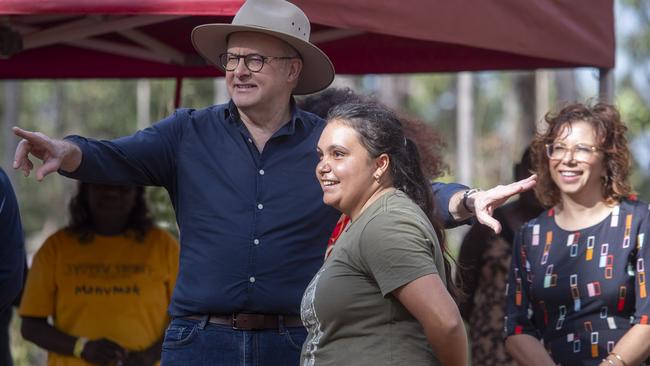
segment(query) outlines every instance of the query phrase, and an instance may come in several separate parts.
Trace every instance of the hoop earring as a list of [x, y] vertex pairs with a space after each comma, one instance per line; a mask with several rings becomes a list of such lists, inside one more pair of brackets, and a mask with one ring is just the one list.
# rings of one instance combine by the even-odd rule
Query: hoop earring
[[380, 182], [381, 176], [377, 174], [373, 175], [373, 177], [378, 184]]

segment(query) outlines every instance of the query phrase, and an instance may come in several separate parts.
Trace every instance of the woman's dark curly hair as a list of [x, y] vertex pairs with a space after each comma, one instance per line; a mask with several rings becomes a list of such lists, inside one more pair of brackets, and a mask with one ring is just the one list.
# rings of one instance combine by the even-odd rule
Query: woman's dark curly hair
[[[79, 182], [77, 193], [71, 200], [69, 204], [70, 221], [68, 226], [65, 229], [77, 236], [81, 243], [88, 243], [92, 240], [95, 233], [93, 223], [93, 219], [87, 198], [89, 187], [93, 183]], [[144, 194], [144, 186], [136, 187], [135, 201], [126, 224], [124, 235], [132, 235], [138, 241], [142, 242], [153, 225], [153, 220], [149, 217], [149, 213]]]
[[546, 154], [546, 144], [553, 143], [564, 130], [565, 126], [570, 129], [573, 122], [585, 122], [592, 126], [596, 134], [599, 149], [603, 154], [603, 162], [607, 175], [603, 180], [602, 194], [608, 204], [613, 204], [633, 193], [629, 180], [631, 165], [631, 157], [626, 137], [627, 128], [620, 119], [620, 115], [615, 106], [604, 103], [600, 103], [590, 106], [580, 103], [574, 103], [565, 107], [557, 114], [548, 113], [544, 118], [549, 127], [546, 131], [537, 133], [531, 145], [533, 161], [533, 165], [538, 176], [535, 192], [538, 199], [546, 207], [552, 207], [560, 202], [560, 190], [551, 178], [549, 167], [549, 160]]
[[414, 142], [420, 155], [421, 167], [426, 178], [431, 181], [441, 177], [448, 171], [448, 165], [444, 162], [443, 151], [446, 147], [446, 143], [442, 135], [430, 125], [421, 119], [402, 113], [397, 114], [404, 127], [404, 132], [405, 136]]

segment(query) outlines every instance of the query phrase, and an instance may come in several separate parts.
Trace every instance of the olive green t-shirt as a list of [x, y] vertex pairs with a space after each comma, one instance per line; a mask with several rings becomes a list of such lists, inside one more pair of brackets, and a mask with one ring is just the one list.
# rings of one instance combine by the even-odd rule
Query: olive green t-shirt
[[337, 241], [332, 253], [306, 289], [301, 306], [301, 315], [308, 331], [307, 339], [303, 346], [300, 365], [369, 365], [373, 366], [390, 365], [435, 365], [439, 364], [427, 340], [421, 325], [390, 292], [422, 276], [439, 273], [444, 283], [444, 265], [439, 243], [432, 226], [423, 211], [400, 190], [385, 194], [372, 204], [353, 222], [347, 227]]

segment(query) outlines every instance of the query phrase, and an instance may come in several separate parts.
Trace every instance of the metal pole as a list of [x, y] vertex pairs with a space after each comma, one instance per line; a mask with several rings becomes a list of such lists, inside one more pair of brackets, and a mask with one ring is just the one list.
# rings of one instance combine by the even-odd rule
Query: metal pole
[[609, 68], [600, 68], [599, 71], [599, 100], [610, 104], [613, 103], [614, 97], [614, 74], [613, 69]]

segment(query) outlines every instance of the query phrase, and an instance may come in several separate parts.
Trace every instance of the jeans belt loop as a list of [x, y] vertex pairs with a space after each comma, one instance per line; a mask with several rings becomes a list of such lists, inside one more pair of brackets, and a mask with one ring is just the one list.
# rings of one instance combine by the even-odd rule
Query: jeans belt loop
[[199, 323], [198, 328], [202, 330], [205, 328], [208, 323], [210, 318], [210, 314], [207, 314], [203, 315], [201, 320]]
[[281, 334], [285, 333], [285, 327], [284, 316], [282, 315], [278, 315], [278, 328], [279, 334]]
[[232, 321], [231, 320], [231, 325], [233, 329], [238, 329], [237, 324], [237, 313], [233, 313], [231, 317]]

